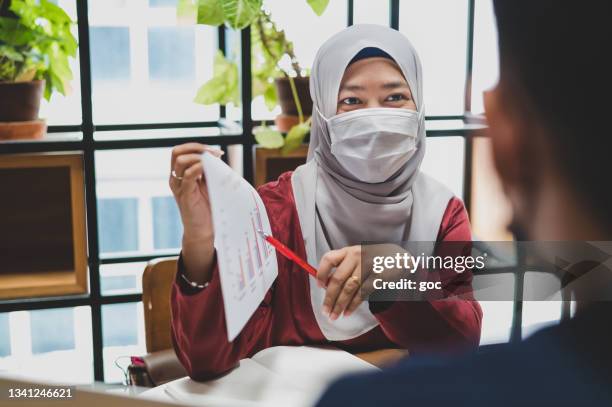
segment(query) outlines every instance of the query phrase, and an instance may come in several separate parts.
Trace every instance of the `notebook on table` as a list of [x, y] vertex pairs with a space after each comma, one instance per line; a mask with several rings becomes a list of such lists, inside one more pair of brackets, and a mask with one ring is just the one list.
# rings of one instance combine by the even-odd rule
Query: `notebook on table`
[[179, 379], [165, 385], [164, 392], [175, 402], [208, 406], [234, 406], [238, 407], [257, 406], [310, 406], [315, 403], [329, 384], [335, 379], [347, 373], [379, 370], [372, 365], [347, 352], [333, 348], [279, 346], [266, 349], [259, 352], [251, 358], [241, 360], [239, 366], [223, 377], [207, 382], [196, 382], [188, 378]]

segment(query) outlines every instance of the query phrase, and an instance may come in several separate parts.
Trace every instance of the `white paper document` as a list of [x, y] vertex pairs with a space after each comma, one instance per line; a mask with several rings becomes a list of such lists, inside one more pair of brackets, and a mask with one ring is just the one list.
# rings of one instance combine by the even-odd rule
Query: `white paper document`
[[271, 228], [265, 207], [259, 195], [253, 187], [219, 158], [205, 152], [202, 157], [202, 161], [211, 207], [215, 237], [215, 244], [225, 311], [228, 338], [231, 342], [240, 332], [259, 305], [278, 274], [276, 251], [266, 242], [257, 230], [261, 230], [271, 235]]
[[166, 394], [172, 400], [187, 404], [225, 407], [229, 406], [236, 407], [275, 407], [301, 407], [312, 406], [320, 397], [325, 389], [336, 379], [344, 374], [356, 372], [375, 371], [379, 369], [347, 352], [341, 350], [303, 346], [299, 347], [280, 346], [262, 350], [250, 359], [242, 359], [238, 367], [219, 379], [200, 383], [187, 378], [180, 379], [166, 384], [164, 390]]

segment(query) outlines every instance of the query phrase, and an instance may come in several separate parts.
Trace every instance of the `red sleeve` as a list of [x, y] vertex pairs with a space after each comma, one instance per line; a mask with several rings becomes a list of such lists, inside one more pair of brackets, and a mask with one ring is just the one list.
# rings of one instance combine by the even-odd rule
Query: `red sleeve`
[[[373, 308], [374, 314], [386, 336], [395, 343], [407, 349], [412, 353], [431, 352], [453, 352], [477, 347], [480, 339], [482, 312], [478, 302], [468, 295], [463, 294], [463, 299], [456, 299], [445, 301], [397, 301], [385, 309], [378, 312]], [[438, 234], [436, 252], [440, 242], [449, 242], [454, 241], [471, 242], [471, 231], [467, 212], [461, 200], [455, 197], [448, 203]], [[443, 280], [447, 291], [470, 292], [472, 273], [457, 274], [453, 272], [453, 279]], [[464, 246], [462, 252], [455, 255], [469, 254], [470, 246]]]
[[[282, 345], [300, 345], [304, 343], [317, 342], [320, 335], [314, 318], [309, 318], [306, 310], [309, 303], [304, 301], [307, 291], [307, 277], [304, 273], [294, 271], [295, 265], [281, 256], [277, 256], [279, 274], [263, 301], [237, 337], [232, 342], [228, 341], [219, 271], [216, 263], [209, 285], [202, 290], [195, 290], [178, 277], [173, 285], [171, 299], [172, 321], [172, 333], [175, 350], [180, 360], [192, 378], [198, 380], [206, 380], [225, 373], [237, 365], [240, 359], [249, 357], [261, 350], [271, 346]], [[274, 236], [303, 256], [304, 247], [291, 195], [291, 173], [285, 173], [276, 181], [260, 187], [258, 191], [265, 205]], [[183, 263], [179, 257], [179, 273]]]
[[[208, 286], [202, 290], [195, 292], [178, 278], [174, 282], [171, 295], [172, 323], [172, 336], [177, 356], [192, 378], [196, 380], [207, 380], [225, 373], [237, 365], [240, 359], [247, 357], [268, 346], [265, 333], [269, 330], [271, 319], [271, 310], [269, 306], [271, 299], [271, 291], [267, 293], [264, 300], [238, 336], [232, 342], [228, 342], [224, 310], [218, 268], [216, 264]], [[182, 262], [179, 258], [179, 273], [182, 267]]]

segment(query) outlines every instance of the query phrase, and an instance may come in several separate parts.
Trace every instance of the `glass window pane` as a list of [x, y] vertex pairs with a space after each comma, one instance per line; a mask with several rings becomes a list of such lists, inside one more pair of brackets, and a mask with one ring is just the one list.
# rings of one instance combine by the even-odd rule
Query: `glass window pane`
[[388, 26], [390, 22], [390, 12], [389, 1], [356, 0], [354, 0], [353, 11], [353, 24], [359, 24], [366, 23], [383, 25]]
[[149, 3], [150, 7], [176, 7], [177, 1], [178, 0], [149, 0]]
[[[545, 327], [559, 323], [561, 316], [562, 304], [560, 291], [557, 291], [549, 301], [523, 301], [522, 332], [523, 339], [527, 337], [539, 330]], [[536, 298], [538, 293], [537, 287], [543, 287], [561, 289], [561, 284], [559, 278], [551, 274], [539, 272], [525, 272], [524, 289], [524, 294], [525, 298]]]
[[499, 71], [497, 32], [493, 8], [491, 0], [475, 0], [474, 31], [473, 66], [472, 74], [471, 109], [474, 113], [484, 113], [483, 100], [483, 92], [495, 85], [498, 79]]
[[464, 91], [466, 72], [467, 28], [467, 0], [401, 0], [400, 5], [400, 18], [399, 25], [400, 31], [406, 35], [418, 52], [423, 66], [425, 111], [427, 115], [460, 115], [464, 113]]
[[217, 48], [217, 28], [202, 25], [177, 26], [176, 1], [125, 1], [91, 0], [89, 6], [94, 121], [98, 124], [198, 121], [213, 121], [219, 118], [218, 105], [205, 106], [192, 102], [198, 87], [212, 77], [213, 58]]
[[103, 354], [104, 364], [105, 382], [117, 383], [124, 381], [124, 372], [114, 363], [131, 356], [139, 356], [144, 354], [146, 350], [144, 331], [144, 320], [142, 303], [128, 303], [124, 304], [119, 304], [103, 305], [102, 312]]
[[126, 346], [138, 344], [137, 321], [137, 303], [129, 303], [127, 304], [114, 304], [103, 307], [102, 311], [102, 315], [104, 327], [103, 332], [103, 341], [105, 346]]
[[9, 329], [9, 319], [7, 313], [2, 313], [4, 314], [0, 314], [0, 358], [6, 357], [11, 354], [10, 332]]
[[106, 81], [128, 82], [130, 77], [130, 66], [129, 29], [126, 27], [105, 27], [99, 26], [90, 28], [90, 34], [91, 48], [97, 50], [91, 54], [91, 60], [92, 82]]
[[[294, 43], [295, 53], [302, 69], [310, 69], [316, 53], [321, 45], [332, 35], [346, 26], [347, 18], [347, 6], [345, 1], [331, 1], [322, 16], [317, 16], [305, 1], [298, 2], [283, 0], [264, 0], [264, 7], [271, 12], [271, 16], [279, 29], [285, 30], [288, 39]], [[278, 107], [271, 113], [266, 107], [262, 97], [258, 97], [252, 102], [252, 117], [258, 120], [272, 119], [281, 112]]]
[[93, 363], [91, 321], [91, 309], [85, 305], [81, 307], [30, 311], [18, 311], [0, 314], [0, 372], [25, 376], [32, 380], [62, 382], [73, 384], [84, 384], [93, 382]]
[[[484, 292], [475, 291], [475, 298], [478, 300], [483, 312], [483, 316], [480, 345], [508, 342], [510, 338], [513, 319], [514, 305], [514, 301], [503, 301], [491, 300], [491, 295]], [[507, 274], [492, 274], [488, 275], [482, 274], [474, 276], [474, 285], [480, 287], [507, 287], [511, 290], [514, 290], [515, 278], [513, 274]], [[481, 299], [488, 295], [489, 301], [484, 301]], [[481, 293], [483, 297], [478, 297]]]
[[[194, 53], [195, 45], [195, 33], [192, 27], [150, 27], [148, 33], [149, 77], [151, 81], [183, 82], [192, 83], [195, 79], [195, 57]], [[176, 58], [176, 55], [181, 55], [181, 58]]]
[[457, 136], [451, 137], [428, 137], [426, 151], [421, 167], [422, 171], [433, 177], [451, 189], [457, 197], [462, 198], [463, 194], [464, 151], [465, 147], [465, 143], [464, 138]]
[[55, 351], [73, 349], [75, 345], [73, 328], [74, 324], [74, 316], [73, 309], [52, 309], [32, 311], [30, 314], [31, 325], [32, 353], [37, 354]]
[[182, 227], [180, 216], [177, 205], [173, 197], [152, 197], [153, 211], [154, 249], [169, 249], [181, 247]]
[[[69, 58], [69, 65], [73, 74], [73, 78], [67, 90], [67, 96], [62, 95], [58, 92], [53, 92], [50, 102], [43, 98], [41, 102], [40, 117], [46, 119], [48, 125], [71, 125], [80, 124], [82, 120], [81, 109], [80, 65], [77, 52], [77, 58]], [[60, 0], [55, 2], [59, 6], [71, 17], [73, 21], [77, 21], [76, 4], [75, 0]], [[78, 39], [78, 31], [76, 23], [72, 30], [73, 35]]]
[[509, 342], [510, 338], [513, 318], [514, 302], [510, 301], [481, 301], [479, 302], [483, 312], [482, 328], [481, 333], [480, 345], [483, 345]]
[[142, 292], [142, 274], [146, 266], [146, 262], [137, 262], [135, 263], [106, 264], [100, 266], [100, 281], [101, 291], [103, 295], [118, 295], [123, 294], [138, 293]]
[[[109, 199], [98, 199], [98, 206], [99, 231], [100, 241], [100, 248], [101, 252], [109, 252], [134, 251], [138, 250], [138, 198], [111, 198]], [[116, 233], [120, 228], [123, 233]]]
[[182, 228], [178, 211], [168, 184], [171, 148], [152, 148], [146, 149], [96, 151], [96, 167], [100, 250], [103, 255], [119, 253], [123, 255], [149, 253], [173, 253], [178, 252]]

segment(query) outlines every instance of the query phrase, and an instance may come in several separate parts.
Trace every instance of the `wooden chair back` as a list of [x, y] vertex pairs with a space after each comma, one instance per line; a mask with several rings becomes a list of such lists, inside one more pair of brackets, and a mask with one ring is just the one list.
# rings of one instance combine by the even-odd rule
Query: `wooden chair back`
[[171, 288], [174, 280], [177, 267], [177, 257], [167, 258], [153, 259], [147, 264], [142, 277], [142, 283], [143, 293], [142, 297], [144, 312], [146, 345], [147, 351], [150, 353], [172, 348], [171, 331], [171, 313], [170, 300]]

